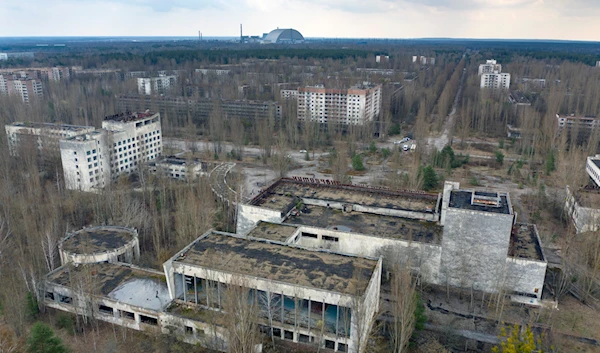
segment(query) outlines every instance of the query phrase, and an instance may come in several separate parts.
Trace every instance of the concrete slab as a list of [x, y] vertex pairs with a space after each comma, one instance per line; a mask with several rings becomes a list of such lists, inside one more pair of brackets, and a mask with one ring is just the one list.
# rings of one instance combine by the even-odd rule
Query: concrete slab
[[110, 293], [109, 293], [108, 297], [119, 301], [125, 303], [152, 310], [162, 310], [170, 301], [169, 295], [166, 283], [158, 280], [134, 278], [121, 284]]

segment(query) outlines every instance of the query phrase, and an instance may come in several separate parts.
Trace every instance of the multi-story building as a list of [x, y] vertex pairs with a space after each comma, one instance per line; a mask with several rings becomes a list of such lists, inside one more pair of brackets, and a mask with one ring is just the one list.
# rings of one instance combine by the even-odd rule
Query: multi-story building
[[47, 77], [50, 80], [55, 81], [59, 81], [69, 79], [71, 75], [71, 69], [68, 67], [50, 67], [52, 68], [47, 68], [41, 69], [41, 71], [42, 75]]
[[201, 74], [204, 75], [209, 75], [213, 74], [218, 76], [227, 75], [232, 71], [228, 69], [195, 69], [195, 73]]
[[480, 64], [479, 66], [478, 75], [480, 76], [487, 73], [501, 72], [502, 70], [502, 65], [497, 63], [497, 61], [493, 59], [489, 60], [487, 59], [485, 64]]
[[296, 89], [281, 89], [280, 91], [280, 95], [282, 99], [289, 100], [291, 99], [296, 100], [298, 97], [298, 90]]
[[161, 75], [157, 77], [143, 78], [137, 78], [138, 89], [138, 93], [147, 95], [156, 94], [163, 94], [168, 93], [171, 87], [175, 84], [177, 80], [177, 76], [173, 75], [168, 76], [166, 75]]
[[435, 59], [434, 57], [418, 56], [413, 56], [412, 58], [412, 62], [415, 63], [419, 62], [422, 65], [435, 65]]
[[493, 73], [482, 73], [480, 81], [480, 88], [497, 89], [501, 89], [508, 90], [510, 86], [511, 75], [508, 73], [503, 73], [495, 72]]
[[[215, 106], [216, 101], [212, 99], [160, 96], [152, 96], [142, 95], [134, 96], [131, 95], [127, 96], [118, 96], [118, 103], [119, 109], [124, 110], [138, 111], [148, 109], [159, 112], [179, 115], [187, 118], [190, 116], [200, 119], [208, 119]], [[271, 101], [237, 100], [220, 100], [219, 103], [223, 116], [227, 118], [248, 119], [266, 119], [272, 116], [277, 120], [281, 119], [282, 108], [277, 102]]]
[[24, 103], [29, 103], [31, 99], [38, 98], [43, 96], [42, 84], [40, 80], [17, 76], [18, 75], [0, 75], [0, 94], [15, 95], [20, 97]]
[[376, 55], [375, 58], [376, 63], [381, 63], [388, 62], [390, 58], [388, 55]]
[[322, 86], [311, 86], [303, 87], [298, 89], [298, 97], [297, 116], [300, 121], [313, 121], [321, 123], [326, 123], [331, 122], [349, 125], [361, 125], [376, 120], [380, 112], [382, 102], [381, 95], [382, 86], [365, 83], [347, 89], [327, 89]]
[[0, 53], [0, 60], [7, 60], [12, 58], [17, 59], [25, 58], [28, 59], [33, 59], [34, 57], [34, 53], [32, 52], [7, 52], [3, 53]]
[[111, 182], [110, 155], [110, 150], [107, 139], [107, 132], [102, 130], [96, 130], [88, 133], [77, 135], [60, 141], [60, 149], [65, 185], [67, 189], [87, 191], [102, 189]]
[[562, 115], [556, 114], [556, 116], [558, 127], [561, 130], [565, 128], [569, 129], [576, 128], [580, 130], [591, 130], [595, 129], [600, 126], [600, 119], [594, 117], [576, 116], [574, 114], [568, 115]]
[[566, 189], [565, 209], [570, 216], [576, 229], [577, 233], [596, 231], [600, 230], [600, 155], [588, 157], [586, 163], [586, 171], [592, 183], [578, 190], [572, 190], [568, 185]]
[[60, 150], [59, 140], [63, 139], [67, 139], [74, 136], [93, 132], [96, 128], [89, 126], [81, 126], [62, 124], [31, 122], [16, 122], [5, 126], [6, 133], [8, 142], [9, 152], [12, 156], [18, 156], [20, 149], [33, 146], [37, 148], [41, 155], [60, 155]]
[[383, 256], [384, 267], [389, 268], [395, 264], [410, 266], [421, 279], [429, 284], [467, 288], [493, 293], [502, 291], [510, 294], [513, 300], [540, 306], [547, 263], [535, 225], [517, 223], [508, 194], [485, 190], [461, 190], [458, 183], [446, 182], [443, 194], [401, 191], [340, 184], [332, 181], [303, 178], [279, 179], [248, 203], [238, 205], [237, 233], [243, 235], [255, 228], [268, 229], [273, 224], [294, 225], [299, 231], [284, 240], [290, 243], [360, 256]]
[[[285, 225], [269, 225], [255, 228], [244, 236], [210, 230], [184, 248], [163, 264], [164, 272], [134, 266], [129, 263], [139, 255], [137, 233], [134, 229], [110, 226], [85, 228], [69, 235], [61, 243], [61, 266], [47, 275], [43, 284], [44, 302], [48, 307], [89, 317], [136, 330], [174, 335], [183, 341], [220, 351], [228, 351], [229, 337], [235, 337], [232, 331], [243, 325], [258, 327], [261, 332], [283, 340], [315, 345], [334, 351], [362, 353], [370, 342], [367, 337], [379, 308], [382, 258], [362, 257], [298, 245], [288, 239], [298, 239], [301, 235], [297, 227]], [[223, 318], [243, 309], [248, 313], [245, 320], [238, 320], [236, 325], [224, 325]], [[249, 351], [260, 353], [263, 347], [258, 341]]]
[[189, 159], [173, 156], [169, 156], [160, 159], [155, 162], [149, 164], [151, 172], [184, 181], [193, 180], [204, 175], [208, 175], [210, 164], [196, 159]]

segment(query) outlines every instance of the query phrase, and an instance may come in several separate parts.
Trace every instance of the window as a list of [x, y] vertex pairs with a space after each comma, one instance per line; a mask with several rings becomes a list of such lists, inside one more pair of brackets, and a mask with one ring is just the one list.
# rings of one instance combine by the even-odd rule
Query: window
[[102, 304], [100, 304], [98, 308], [99, 312], [102, 314], [112, 315], [113, 313], [113, 308], [107, 306]]
[[72, 297], [65, 296], [58, 294], [58, 298], [60, 303], [67, 304], [72, 304]]
[[185, 333], [188, 335], [193, 335], [193, 328], [189, 326], [185, 326]]
[[323, 235], [322, 238], [325, 241], [338, 242], [339, 240], [339, 238], [338, 237], [334, 237], [328, 236]]
[[156, 318], [143, 315], [140, 315], [140, 321], [145, 324], [157, 326], [155, 325], [158, 325], [158, 319]]
[[337, 351], [341, 352], [345, 352], [347, 351], [347, 347], [346, 344], [342, 343], [338, 343], [338, 347]]
[[284, 339], [291, 340], [293, 340], [294, 336], [294, 333], [292, 331], [284, 330]]
[[54, 295], [54, 293], [52, 292], [47, 292], [46, 291], [45, 296], [46, 299], [54, 301], [55, 300]]
[[335, 342], [330, 340], [325, 340], [325, 348], [330, 349], [335, 349]]
[[119, 310], [120, 317], [127, 319], [134, 320], [135, 320], [135, 317], [134, 313], [122, 310]]
[[318, 237], [317, 235], [312, 233], [302, 232], [302, 237], [313, 238], [313, 239], [317, 239]]

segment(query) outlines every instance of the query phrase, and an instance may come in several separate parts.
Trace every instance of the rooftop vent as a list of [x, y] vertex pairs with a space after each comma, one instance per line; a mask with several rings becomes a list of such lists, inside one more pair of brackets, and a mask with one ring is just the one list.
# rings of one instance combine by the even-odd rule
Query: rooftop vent
[[477, 206], [496, 207], [496, 208], [501, 206], [501, 200], [500, 195], [496, 192], [491, 192], [473, 191], [471, 199], [471, 205]]

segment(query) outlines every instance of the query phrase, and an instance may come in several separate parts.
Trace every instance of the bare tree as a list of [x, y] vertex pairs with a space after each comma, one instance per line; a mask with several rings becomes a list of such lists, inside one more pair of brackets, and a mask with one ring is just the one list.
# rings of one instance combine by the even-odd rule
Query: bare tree
[[241, 278], [233, 278], [226, 291], [224, 292], [223, 309], [225, 313], [225, 325], [228, 336], [228, 352], [235, 353], [254, 353], [256, 345], [259, 343], [259, 332], [257, 326], [258, 310], [256, 300], [251, 299], [249, 290], [246, 282]]
[[411, 275], [409, 266], [402, 266], [395, 264], [393, 270], [391, 284], [391, 289], [390, 312], [392, 321], [390, 326], [391, 344], [394, 353], [400, 353], [405, 352], [407, 348], [415, 327], [415, 311], [418, 304], [416, 294], [416, 284]]

